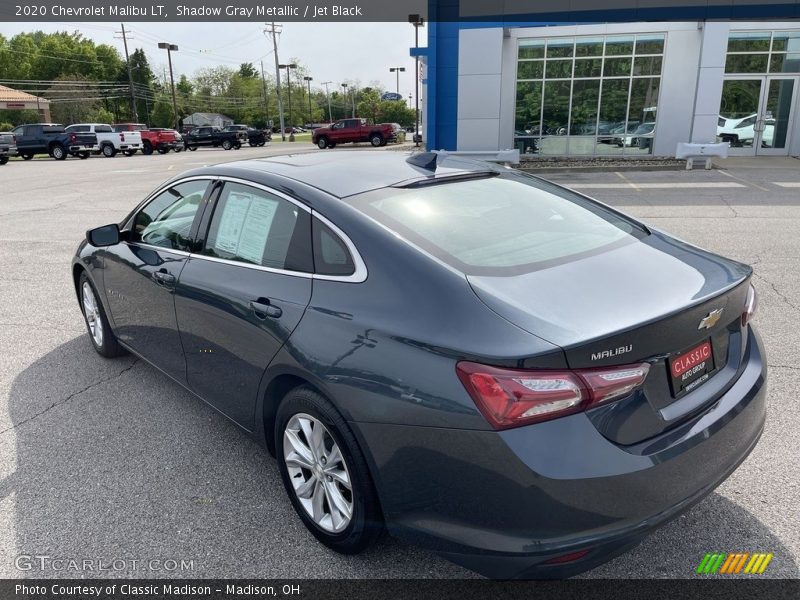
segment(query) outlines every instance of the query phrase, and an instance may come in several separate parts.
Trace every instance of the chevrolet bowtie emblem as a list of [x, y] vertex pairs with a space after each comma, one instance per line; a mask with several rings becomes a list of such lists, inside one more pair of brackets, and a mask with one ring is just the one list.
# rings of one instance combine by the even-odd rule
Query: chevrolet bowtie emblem
[[699, 322], [698, 329], [710, 329], [718, 322], [722, 315], [724, 309], [720, 308], [712, 311]]

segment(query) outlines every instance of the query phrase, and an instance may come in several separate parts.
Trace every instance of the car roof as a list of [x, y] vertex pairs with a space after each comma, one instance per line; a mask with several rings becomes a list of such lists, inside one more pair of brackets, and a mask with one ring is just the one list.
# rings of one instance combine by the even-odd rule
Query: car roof
[[[436, 180], [490, 171], [498, 171], [499, 167], [481, 161], [439, 154], [435, 172], [407, 162], [412, 153], [396, 151], [325, 151], [232, 162], [198, 170], [192, 174], [235, 175], [240, 177], [247, 175], [257, 181], [260, 175], [277, 175], [304, 183], [338, 197], [342, 198], [381, 188], [424, 180]], [[431, 152], [425, 156], [434, 156]]]

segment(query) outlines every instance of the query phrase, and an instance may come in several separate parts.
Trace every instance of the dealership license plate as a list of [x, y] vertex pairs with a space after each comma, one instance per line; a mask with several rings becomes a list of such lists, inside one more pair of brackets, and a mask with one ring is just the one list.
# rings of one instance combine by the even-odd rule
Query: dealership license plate
[[681, 396], [695, 389], [707, 380], [712, 374], [714, 370], [714, 361], [712, 348], [710, 339], [675, 357], [668, 360], [668, 364], [673, 397]]

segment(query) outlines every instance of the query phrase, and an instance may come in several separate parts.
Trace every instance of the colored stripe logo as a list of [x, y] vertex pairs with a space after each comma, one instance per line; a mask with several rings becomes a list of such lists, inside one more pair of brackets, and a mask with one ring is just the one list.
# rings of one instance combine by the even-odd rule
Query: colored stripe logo
[[763, 574], [773, 557], [773, 553], [706, 553], [696, 570], [697, 574], [709, 575], [718, 574]]

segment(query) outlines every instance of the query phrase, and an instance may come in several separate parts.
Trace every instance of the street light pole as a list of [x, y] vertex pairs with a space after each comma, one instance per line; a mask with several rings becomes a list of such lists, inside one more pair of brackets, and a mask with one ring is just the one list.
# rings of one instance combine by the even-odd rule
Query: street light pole
[[290, 133], [289, 138], [289, 142], [295, 142], [294, 128], [292, 121], [291, 89], [291, 80], [290, 69], [297, 69], [297, 64], [293, 63], [289, 64], [279, 64], [279, 69], [286, 69], [287, 74], [286, 79], [288, 94], [288, 110]]
[[328, 87], [329, 84], [334, 83], [331, 81], [325, 81], [327, 82], [322, 82], [322, 85], [324, 85], [326, 90], [326, 100], [328, 105], [329, 117], [329, 122], [333, 123], [330, 97]]
[[180, 50], [178, 46], [174, 44], [164, 43], [158, 43], [158, 48], [167, 50], [170, 75], [173, 108], [175, 123], [175, 129], [178, 130], [180, 129], [176, 98], [173, 69], [171, 58], [171, 52]]
[[311, 100], [311, 82], [313, 78], [309, 76], [304, 76], [304, 80], [307, 82], [308, 90], [309, 117], [309, 128], [313, 123], [312, 105]]
[[399, 96], [399, 76], [400, 72], [405, 72], [405, 67], [390, 67], [388, 72], [395, 72], [396, 74], [396, 92]]
[[418, 54], [419, 46], [419, 29], [423, 24], [424, 21], [420, 14], [410, 14], [408, 19], [410, 24], [414, 25], [415, 33], [415, 106], [416, 122], [414, 136], [415, 147], [420, 147], [419, 136], [419, 58]]

